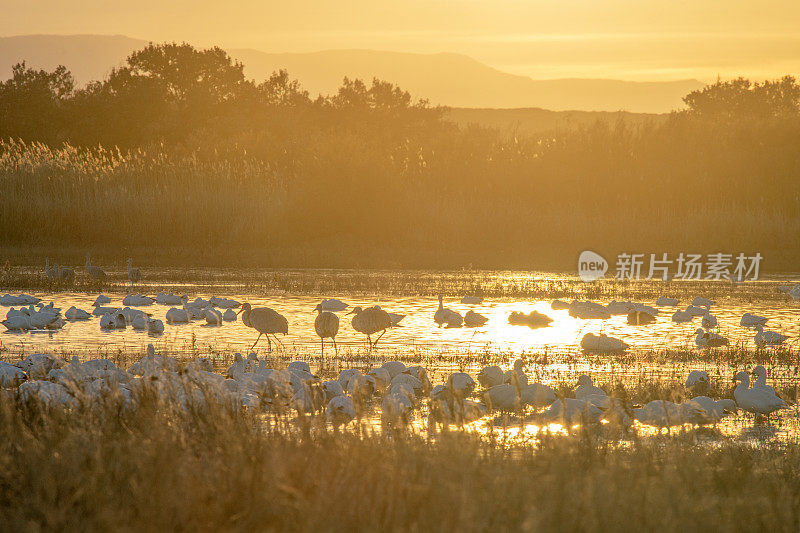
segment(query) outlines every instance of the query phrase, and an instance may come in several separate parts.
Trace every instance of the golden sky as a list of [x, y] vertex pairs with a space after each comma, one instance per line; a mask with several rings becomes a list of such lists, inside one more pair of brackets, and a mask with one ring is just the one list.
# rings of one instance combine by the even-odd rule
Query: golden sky
[[657, 0], [427, 0], [347, 0], [339, 3], [326, 0], [263, 1], [177, 0], [118, 2], [103, 0], [0, 0], [0, 35], [45, 34], [121, 34], [154, 41], [173, 40], [232, 48], [254, 48], [269, 52], [296, 52], [344, 48], [363, 48], [427, 53], [438, 52], [464, 53], [501, 70], [538, 78], [579, 77], [655, 80], [695, 78], [705, 81], [741, 75], [759, 78], [774, 77], [788, 73], [800, 74], [800, 0]]

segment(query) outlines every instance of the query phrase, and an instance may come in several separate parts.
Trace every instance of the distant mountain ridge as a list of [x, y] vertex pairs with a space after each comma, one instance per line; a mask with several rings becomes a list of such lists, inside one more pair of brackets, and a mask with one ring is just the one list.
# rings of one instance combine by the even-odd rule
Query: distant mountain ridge
[[[661, 113], [682, 107], [682, 96], [705, 85], [696, 79], [661, 82], [636, 82], [606, 79], [569, 79], [537, 80], [500, 71], [465, 55], [452, 53], [422, 54], [368, 50], [330, 50], [308, 53], [270, 53], [249, 49], [228, 49], [230, 55], [244, 64], [246, 75], [257, 80], [265, 79], [271, 72], [284, 68], [314, 95], [334, 92], [345, 76], [369, 80], [376, 77], [392, 82], [411, 92], [416, 97], [427, 98], [431, 103], [456, 107], [481, 108], [512, 108], [535, 107], [553, 110], [620, 111]], [[25, 60], [30, 67], [52, 69], [62, 63], [71, 70], [79, 84], [107, 76], [113, 67], [120, 66], [131, 52], [146, 45], [147, 41], [119, 35], [27, 35], [0, 38], [0, 78], [9, 78], [12, 64]]]

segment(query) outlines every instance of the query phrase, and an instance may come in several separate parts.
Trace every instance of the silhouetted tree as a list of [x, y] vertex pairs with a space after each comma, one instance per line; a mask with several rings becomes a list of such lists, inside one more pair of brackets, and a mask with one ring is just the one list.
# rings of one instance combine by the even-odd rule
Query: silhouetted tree
[[257, 86], [258, 93], [261, 101], [271, 106], [280, 106], [289, 107], [306, 106], [311, 104], [308, 91], [303, 89], [298, 81], [290, 79], [287, 70], [281, 69], [280, 71], [272, 73], [269, 78]]
[[17, 138], [28, 141], [56, 142], [60, 140], [65, 126], [63, 112], [64, 107], [74, 88], [74, 81], [71, 74], [65, 67], [60, 65], [52, 72], [31, 69], [23, 62], [12, 66], [12, 77], [4, 82], [0, 83], [0, 138]]
[[712, 119], [740, 119], [797, 116], [800, 109], [800, 87], [792, 76], [786, 76], [779, 80], [752, 83], [749, 79], [739, 78], [729, 81], [720, 81], [690, 93], [683, 99], [688, 107], [687, 114]]

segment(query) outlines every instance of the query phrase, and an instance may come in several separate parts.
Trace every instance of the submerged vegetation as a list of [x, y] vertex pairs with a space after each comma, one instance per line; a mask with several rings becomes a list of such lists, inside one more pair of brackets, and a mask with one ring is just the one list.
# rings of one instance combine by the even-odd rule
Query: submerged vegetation
[[242, 68], [218, 49], [202, 50], [175, 44], [153, 45], [135, 53], [106, 79], [76, 90], [68, 70], [36, 71], [18, 64], [11, 79], [0, 84], [0, 242], [5, 250], [20, 247], [58, 248], [79, 257], [86, 248], [134, 252], [138, 259], [162, 257], [165, 264], [186, 262], [233, 266], [352, 266], [573, 268], [579, 251], [592, 248], [610, 257], [619, 252], [761, 252], [766, 270], [794, 270], [800, 248], [800, 144], [800, 87], [791, 77], [756, 85], [744, 80], [717, 83], [685, 97], [687, 108], [653, 124], [632, 127], [624, 122], [508, 138], [496, 131], [475, 126], [458, 129], [437, 109], [386, 81], [345, 80], [335, 95], [313, 98], [282, 70], [259, 84], [244, 78]]

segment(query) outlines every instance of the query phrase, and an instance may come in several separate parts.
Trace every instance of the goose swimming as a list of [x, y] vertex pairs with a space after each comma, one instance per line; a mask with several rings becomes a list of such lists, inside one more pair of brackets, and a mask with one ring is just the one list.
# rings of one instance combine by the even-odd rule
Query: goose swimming
[[788, 338], [787, 336], [771, 331], [764, 331], [762, 324], [755, 326], [757, 332], [754, 338], [755, 345], [760, 348], [767, 346], [775, 346], [783, 344]]
[[761, 316], [749, 313], [745, 313], [741, 318], [740, 322], [740, 326], [748, 328], [759, 326], [765, 326], [768, 318]]

